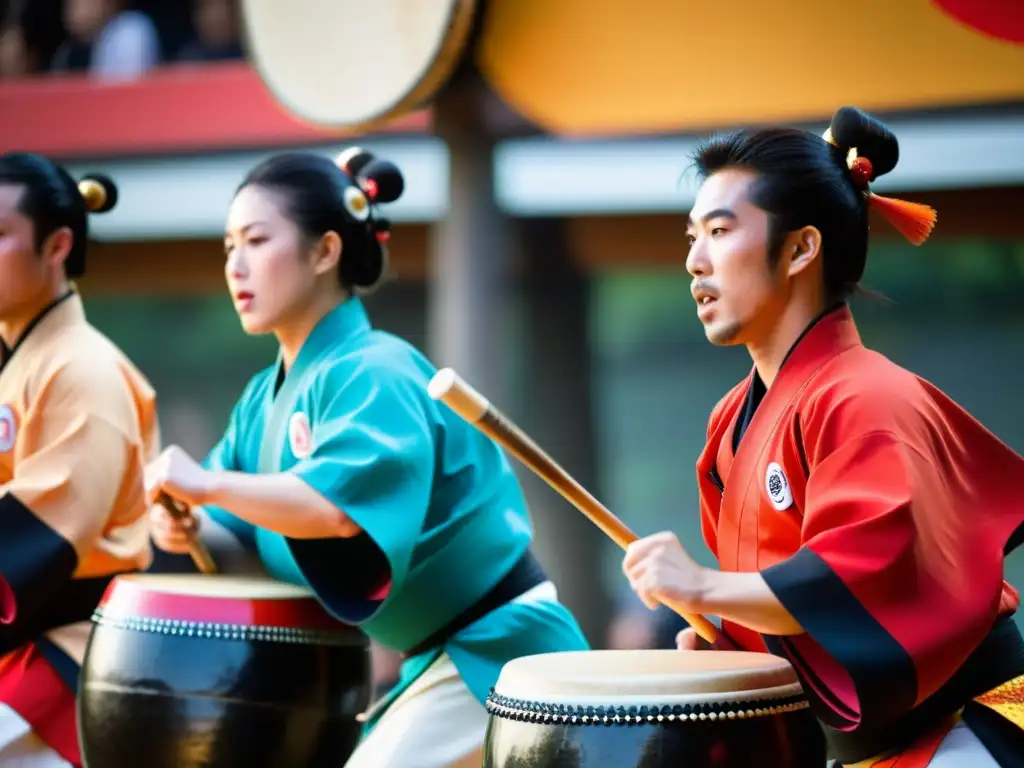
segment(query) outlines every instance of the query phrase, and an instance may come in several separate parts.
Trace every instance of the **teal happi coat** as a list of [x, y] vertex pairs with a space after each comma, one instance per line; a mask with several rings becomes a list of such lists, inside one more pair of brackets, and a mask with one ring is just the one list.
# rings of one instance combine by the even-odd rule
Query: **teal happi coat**
[[[361, 301], [352, 297], [327, 314], [314, 329], [287, 373], [280, 362], [253, 377], [234, 409], [225, 434], [203, 463], [207, 469], [259, 473], [292, 472], [334, 503], [363, 529], [367, 538], [296, 540], [256, 527], [219, 508], [207, 508], [209, 515], [257, 553], [273, 578], [309, 587], [332, 614], [388, 647], [402, 652], [416, 646], [478, 601], [495, 586], [530, 547], [533, 531], [521, 488], [506, 457], [495, 443], [428, 396], [426, 386], [436, 370], [416, 349], [395, 336], [372, 329]], [[558, 602], [512, 602], [498, 608], [451, 637], [444, 646], [404, 660], [398, 685], [375, 707], [367, 727], [372, 727], [389, 704], [443, 653], [447, 653], [470, 690], [482, 703], [506, 661], [526, 655], [588, 647], [574, 617]], [[385, 593], [380, 575], [391, 582]]]

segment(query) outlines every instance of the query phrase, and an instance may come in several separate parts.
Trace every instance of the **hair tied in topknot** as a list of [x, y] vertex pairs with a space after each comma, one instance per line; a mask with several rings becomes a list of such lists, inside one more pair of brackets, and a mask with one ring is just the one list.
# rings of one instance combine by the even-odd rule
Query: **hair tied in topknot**
[[91, 174], [78, 181], [78, 189], [84, 201], [87, 211], [94, 213], [105, 213], [113, 209], [116, 205], [118, 198], [117, 188], [112, 179], [105, 175], [99, 174]]
[[856, 107], [845, 106], [839, 108], [833, 115], [830, 125], [829, 132], [835, 145], [845, 152], [856, 149], [858, 156], [865, 157], [871, 161], [873, 172], [870, 182], [892, 171], [897, 165], [899, 158], [899, 144], [897, 138], [883, 123]]
[[930, 206], [875, 194], [869, 190], [869, 184], [878, 177], [894, 169], [899, 159], [899, 145], [895, 135], [881, 122], [856, 108], [845, 106], [836, 111], [829, 127], [823, 135], [823, 139], [846, 153], [846, 163], [852, 183], [865, 194], [870, 205], [912, 244], [920, 245], [928, 239], [937, 221], [937, 212]]

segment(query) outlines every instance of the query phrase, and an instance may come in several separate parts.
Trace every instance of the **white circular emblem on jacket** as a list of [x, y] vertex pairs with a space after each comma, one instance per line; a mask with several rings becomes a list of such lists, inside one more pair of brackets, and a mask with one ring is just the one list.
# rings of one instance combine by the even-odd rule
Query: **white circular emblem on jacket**
[[5, 453], [13, 449], [16, 438], [16, 421], [14, 413], [11, 407], [5, 404], [0, 404], [0, 453]]
[[765, 480], [765, 486], [769, 499], [776, 510], [783, 511], [789, 508], [793, 503], [793, 498], [791, 488], [787, 478], [782, 468], [778, 463], [773, 462], [768, 465]]
[[289, 443], [292, 454], [300, 460], [308, 458], [312, 453], [312, 437], [310, 424], [306, 415], [301, 412], [295, 412], [291, 418], [289, 424]]

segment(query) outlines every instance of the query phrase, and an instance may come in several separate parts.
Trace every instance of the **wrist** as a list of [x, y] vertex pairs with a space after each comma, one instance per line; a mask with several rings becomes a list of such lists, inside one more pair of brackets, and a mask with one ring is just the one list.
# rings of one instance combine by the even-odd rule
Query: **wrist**
[[200, 485], [198, 496], [199, 496], [198, 503], [216, 506], [223, 506], [222, 501], [228, 490], [228, 485], [226, 473], [217, 471], [204, 471], [202, 483]]
[[720, 592], [720, 584], [723, 574], [720, 570], [700, 566], [697, 576], [693, 581], [693, 586], [690, 594], [687, 599], [692, 611], [696, 613], [716, 613], [714, 606], [716, 601], [715, 596]]

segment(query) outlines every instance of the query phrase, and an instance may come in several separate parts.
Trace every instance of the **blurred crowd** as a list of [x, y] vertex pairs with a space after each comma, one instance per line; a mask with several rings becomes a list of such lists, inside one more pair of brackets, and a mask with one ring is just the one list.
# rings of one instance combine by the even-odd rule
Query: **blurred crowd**
[[129, 81], [143, 76], [151, 68], [167, 64], [227, 61], [243, 58], [235, 0], [0, 0], [0, 79], [64, 73], [86, 73], [106, 81]]

